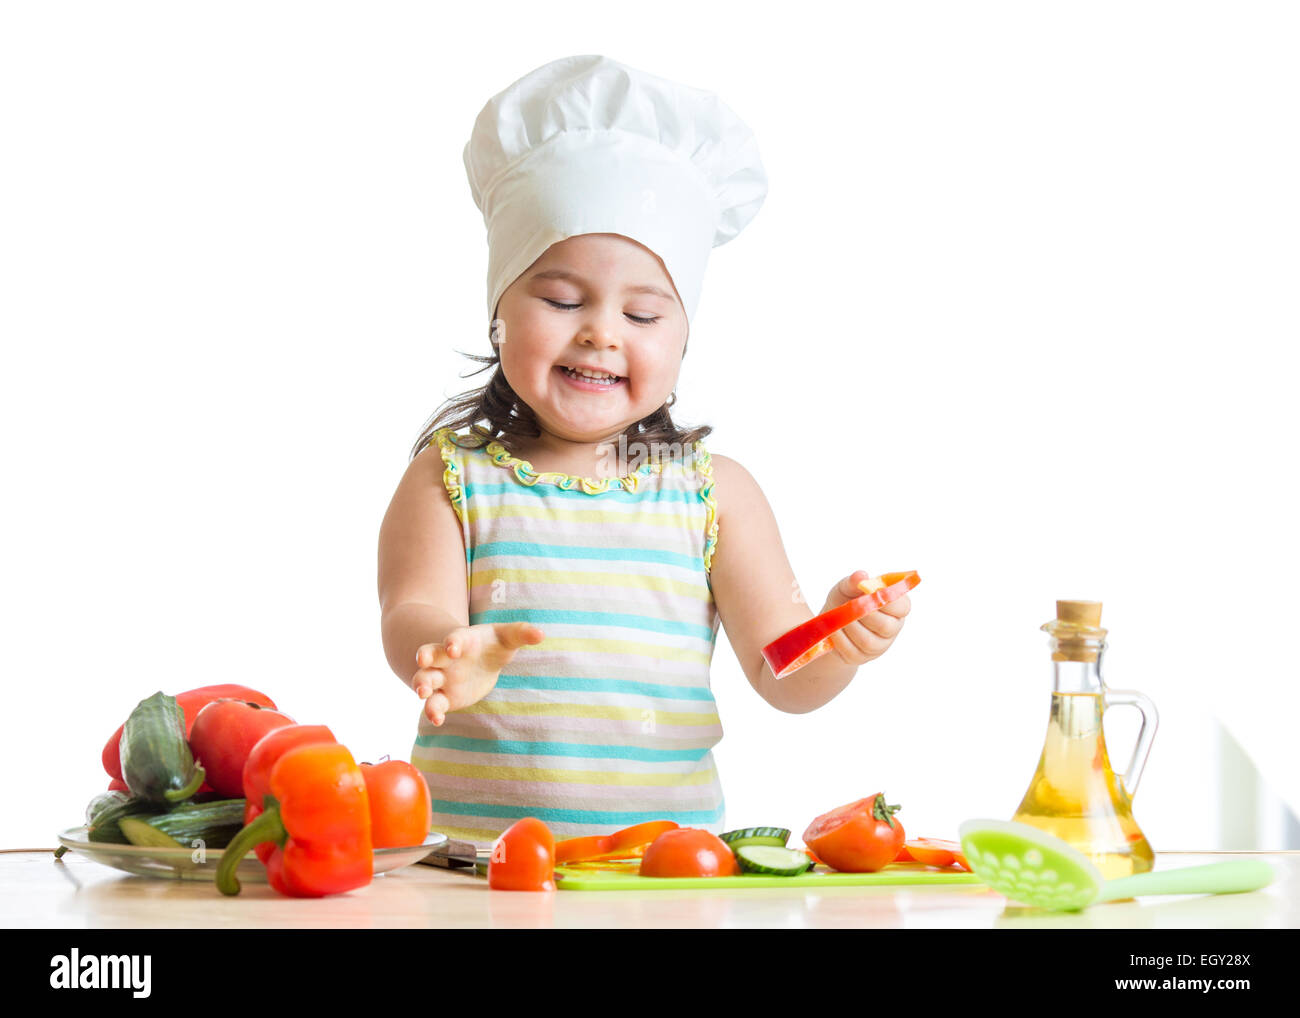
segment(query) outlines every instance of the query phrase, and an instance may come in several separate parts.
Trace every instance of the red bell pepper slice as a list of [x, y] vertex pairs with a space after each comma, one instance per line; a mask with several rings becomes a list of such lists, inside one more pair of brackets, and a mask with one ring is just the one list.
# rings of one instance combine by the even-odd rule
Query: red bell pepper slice
[[957, 866], [970, 873], [970, 868], [962, 851], [960, 843], [950, 840], [921, 837], [905, 841], [894, 861], [899, 862], [915, 862], [937, 867]]
[[646, 847], [665, 831], [675, 829], [680, 826], [674, 822], [665, 820], [648, 822], [625, 828], [605, 836], [592, 836], [567, 839], [555, 844], [555, 865], [643, 857]]
[[895, 600], [920, 583], [919, 575], [914, 571], [885, 573], [863, 585], [875, 587], [868, 592], [824, 613], [792, 629], [764, 647], [762, 653], [775, 678], [782, 679], [833, 648], [831, 635], [853, 622]]
[[241, 887], [235, 873], [239, 862], [253, 845], [269, 840], [275, 845], [265, 864], [269, 883], [279, 893], [299, 897], [319, 897], [343, 892], [367, 885], [373, 877], [373, 851], [369, 802], [365, 778], [347, 748], [336, 743], [308, 743], [292, 747], [279, 758], [270, 772], [270, 794], [263, 799], [263, 811], [256, 820], [240, 831], [223, 852], [215, 880], [222, 894], [237, 895]]

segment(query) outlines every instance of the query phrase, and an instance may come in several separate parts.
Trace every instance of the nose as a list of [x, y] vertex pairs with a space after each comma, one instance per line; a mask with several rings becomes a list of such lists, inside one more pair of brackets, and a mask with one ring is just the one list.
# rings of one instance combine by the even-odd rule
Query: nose
[[612, 322], [606, 314], [598, 313], [585, 319], [580, 328], [576, 339], [579, 344], [597, 349], [617, 349], [621, 346], [618, 323]]

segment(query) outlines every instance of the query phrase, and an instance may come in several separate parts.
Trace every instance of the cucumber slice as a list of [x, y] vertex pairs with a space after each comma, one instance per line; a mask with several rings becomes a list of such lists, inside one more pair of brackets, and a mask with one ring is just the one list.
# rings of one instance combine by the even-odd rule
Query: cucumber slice
[[782, 847], [759, 845], [742, 846], [735, 854], [742, 870], [750, 873], [783, 876], [793, 876], [801, 874], [812, 867], [812, 860], [803, 852]]
[[785, 847], [791, 834], [791, 830], [775, 827], [755, 827], [735, 830], [720, 835], [720, 839], [735, 851], [741, 847], [749, 845], [757, 845], [781, 847]]

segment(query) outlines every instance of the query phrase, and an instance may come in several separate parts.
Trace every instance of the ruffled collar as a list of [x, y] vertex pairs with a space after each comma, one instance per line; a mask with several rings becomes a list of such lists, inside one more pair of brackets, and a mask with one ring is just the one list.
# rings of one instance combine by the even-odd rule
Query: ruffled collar
[[480, 425], [473, 425], [470, 430], [493, 463], [512, 472], [521, 483], [530, 486], [538, 484], [551, 484], [563, 490], [579, 490], [589, 494], [599, 494], [612, 489], [635, 492], [644, 480], [654, 474], [661, 473], [664, 465], [662, 460], [648, 461], [631, 474], [620, 477], [594, 479], [553, 471], [536, 471], [528, 461], [512, 456], [500, 442], [491, 438], [489, 432]]

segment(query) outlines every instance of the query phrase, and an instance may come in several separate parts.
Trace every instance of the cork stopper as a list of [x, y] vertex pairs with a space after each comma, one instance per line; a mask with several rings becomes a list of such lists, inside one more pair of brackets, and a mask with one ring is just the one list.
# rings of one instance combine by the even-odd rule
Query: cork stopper
[[1056, 600], [1056, 615], [1057, 621], [1090, 628], [1096, 628], [1100, 627], [1102, 604], [1097, 601], [1067, 600]]
[[1076, 600], [1056, 600], [1056, 619], [1040, 627], [1052, 635], [1053, 661], [1095, 662], [1104, 646], [1104, 637], [1108, 631], [1100, 627], [1102, 603], [1098, 601]]

